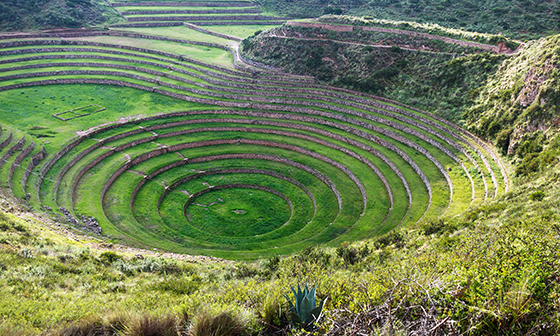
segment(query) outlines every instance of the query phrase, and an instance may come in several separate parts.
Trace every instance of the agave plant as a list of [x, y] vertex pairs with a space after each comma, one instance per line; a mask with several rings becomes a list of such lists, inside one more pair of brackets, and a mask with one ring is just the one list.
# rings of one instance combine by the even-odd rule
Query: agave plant
[[307, 330], [311, 328], [316, 321], [320, 318], [326, 299], [326, 297], [322, 299], [317, 307], [315, 306], [316, 302], [315, 296], [316, 292], [316, 286], [310, 290], [306, 284], [302, 291], [298, 283], [297, 292], [292, 285], [291, 289], [294, 295], [295, 300], [295, 304], [291, 301], [289, 296], [285, 294], [289, 304], [289, 308], [293, 324]]

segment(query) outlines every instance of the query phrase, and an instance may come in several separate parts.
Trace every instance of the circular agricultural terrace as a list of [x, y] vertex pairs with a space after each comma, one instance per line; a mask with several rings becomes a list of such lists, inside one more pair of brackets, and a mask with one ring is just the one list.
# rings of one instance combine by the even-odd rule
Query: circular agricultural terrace
[[[432, 115], [369, 95], [317, 84], [313, 79], [268, 71], [230, 69], [168, 52], [126, 45], [96, 42], [79, 36], [56, 38], [30, 36], [14, 41], [0, 43], [0, 91], [13, 90], [32, 86], [70, 84], [91, 84], [130, 87], [191, 102], [212, 105], [216, 108], [171, 112], [105, 123], [71, 139], [57, 151], [33, 160], [34, 165], [13, 165], [10, 179], [21, 169], [27, 177], [17, 185], [43, 205], [64, 212], [81, 222], [83, 216], [94, 217], [104, 231], [127, 239], [129, 243], [182, 253], [203, 254], [227, 258], [253, 258], [275, 254], [285, 254], [318, 244], [336, 245], [342, 242], [372, 237], [428, 217], [458, 214], [507, 190], [508, 180], [501, 161], [485, 143], [455, 126]], [[4, 159], [17, 156], [16, 139], [2, 133]], [[36, 158], [41, 148], [36, 146], [24, 154]], [[30, 171], [38, 176], [32, 184], [27, 181]], [[128, 34], [129, 39], [150, 38]], [[71, 117], [83, 116], [78, 110]]]

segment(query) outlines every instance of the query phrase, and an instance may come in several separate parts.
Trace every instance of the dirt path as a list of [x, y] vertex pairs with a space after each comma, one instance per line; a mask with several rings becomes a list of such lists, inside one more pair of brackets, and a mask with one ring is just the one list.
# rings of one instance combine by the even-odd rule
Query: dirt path
[[[308, 40], [311, 41], [330, 41], [338, 43], [363, 46], [368, 46], [376, 48], [384, 48], [389, 49], [393, 47], [393, 45], [371, 44], [362, 43], [347, 41], [338, 40], [323, 38], [313, 38], [295, 37], [283, 36], [275, 34], [269, 34], [269, 36], [286, 39]], [[456, 53], [440, 52], [424, 49], [411, 48], [403, 47], [399, 47], [400, 49], [405, 50], [411, 51], [422, 52], [437, 54], [444, 54], [453, 56], [458, 54]]]
[[315, 22], [309, 22], [287, 21], [287, 25], [304, 27], [319, 28], [340, 32], [350, 32], [357, 28], [366, 31], [371, 31], [395, 34], [408, 35], [413, 37], [417, 37], [434, 40], [439, 40], [447, 43], [454, 44], [466, 47], [473, 47], [497, 53], [504, 53], [509, 54], [515, 52], [501, 44], [495, 45], [491, 45], [475, 42], [460, 40], [442, 36], [404, 30], [385, 28], [360, 26], [327, 24]]

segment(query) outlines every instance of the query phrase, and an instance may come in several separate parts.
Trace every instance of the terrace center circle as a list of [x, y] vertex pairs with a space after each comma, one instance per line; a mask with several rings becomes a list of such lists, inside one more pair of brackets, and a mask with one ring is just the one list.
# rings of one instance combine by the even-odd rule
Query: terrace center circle
[[211, 191], [201, 195], [192, 201], [186, 210], [188, 223], [202, 231], [218, 236], [237, 237], [243, 237], [259, 235], [275, 230], [285, 224], [291, 218], [291, 209], [289, 204], [279, 195], [263, 190], [239, 187]]

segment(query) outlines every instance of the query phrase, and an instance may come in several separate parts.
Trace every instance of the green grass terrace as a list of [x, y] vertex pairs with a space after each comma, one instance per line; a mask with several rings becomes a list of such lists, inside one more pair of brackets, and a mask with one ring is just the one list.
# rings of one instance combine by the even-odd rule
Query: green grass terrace
[[113, 241], [146, 248], [235, 259], [248, 259], [289, 253], [320, 244], [333, 245], [375, 236], [424, 218], [460, 214], [509, 190], [509, 182], [505, 167], [490, 146], [456, 126], [427, 113], [374, 96], [319, 84], [312, 78], [287, 75], [280, 72], [248, 70], [232, 67], [233, 56], [225, 49], [153, 38], [105, 35], [57, 38], [44, 36], [0, 41], [0, 145], [2, 186], [38, 211], [61, 214], [69, 225]]

